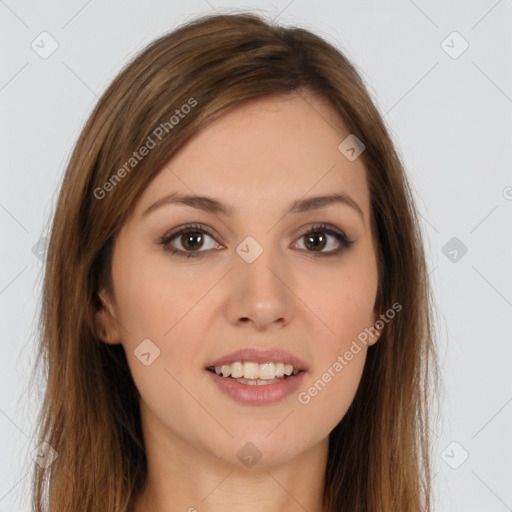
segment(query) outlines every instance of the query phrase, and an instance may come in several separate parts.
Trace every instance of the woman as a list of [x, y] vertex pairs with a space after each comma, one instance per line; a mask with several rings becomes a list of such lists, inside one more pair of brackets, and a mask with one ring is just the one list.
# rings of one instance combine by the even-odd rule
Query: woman
[[36, 465], [33, 511], [154, 511], [187, 510], [430, 511], [432, 501], [428, 429], [431, 378], [437, 376], [428, 278], [418, 220], [407, 179], [390, 137], [357, 72], [339, 50], [307, 30], [272, 25], [252, 14], [203, 16], [152, 43], [121, 72], [102, 97], [83, 130], [67, 168], [56, 210], [47, 257], [41, 318], [42, 337], [39, 354], [48, 378], [39, 431], [43, 462]]

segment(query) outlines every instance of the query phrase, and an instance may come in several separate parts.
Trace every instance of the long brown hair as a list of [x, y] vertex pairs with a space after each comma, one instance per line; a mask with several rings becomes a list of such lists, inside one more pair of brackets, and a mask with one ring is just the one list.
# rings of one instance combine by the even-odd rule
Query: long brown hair
[[[33, 484], [33, 511], [128, 512], [146, 477], [146, 459], [139, 413], [139, 394], [129, 371], [123, 346], [102, 343], [94, 315], [101, 306], [97, 292], [104, 287], [111, 291], [111, 258], [114, 239], [147, 185], [187, 140], [221, 115], [253, 99], [309, 91], [327, 100], [352, 134], [365, 143], [363, 158], [371, 200], [372, 228], [377, 243], [379, 279], [376, 307], [381, 313], [397, 302], [403, 310], [386, 325], [378, 342], [370, 348], [357, 394], [345, 416], [330, 434], [325, 480], [324, 511], [411, 512], [432, 510], [429, 426], [433, 385], [438, 390], [437, 356], [434, 348], [433, 306], [419, 222], [410, 185], [388, 132], [357, 71], [339, 49], [304, 28], [279, 26], [251, 13], [202, 16], [155, 40], [125, 67], [102, 96], [81, 133], [66, 170], [55, 211], [46, 260], [40, 316], [41, 339], [36, 364], [47, 381], [38, 423], [38, 442], [47, 442], [58, 456], [47, 468], [36, 463]], [[138, 151], [144, 146], [149, 149], [143, 158]]]

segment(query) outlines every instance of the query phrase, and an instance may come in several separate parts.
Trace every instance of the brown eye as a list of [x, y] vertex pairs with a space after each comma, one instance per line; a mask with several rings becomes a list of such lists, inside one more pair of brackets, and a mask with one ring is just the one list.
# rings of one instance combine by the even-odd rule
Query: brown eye
[[201, 232], [195, 231], [197, 232], [191, 232], [183, 233], [180, 239], [181, 243], [185, 250], [196, 250], [199, 248], [201, 248], [204, 242], [204, 239]]
[[[201, 225], [188, 225], [176, 229], [160, 238], [159, 242], [163, 247], [166, 252], [186, 257], [197, 257], [202, 256], [209, 252], [209, 249], [218, 249], [222, 247], [216, 241], [213, 234], [205, 227]], [[209, 245], [207, 240], [210, 239]]]
[[351, 246], [354, 240], [349, 240], [343, 232], [324, 224], [312, 226], [308, 231], [305, 231], [298, 240], [303, 242], [304, 248], [300, 247], [300, 241], [294, 244], [295, 247], [303, 250], [308, 253], [313, 253], [319, 257], [328, 257], [338, 255]]
[[305, 243], [306, 247], [310, 248], [314, 251], [322, 251], [325, 247], [327, 243], [326, 238], [323, 233], [319, 232], [313, 232], [304, 236], [305, 238]]

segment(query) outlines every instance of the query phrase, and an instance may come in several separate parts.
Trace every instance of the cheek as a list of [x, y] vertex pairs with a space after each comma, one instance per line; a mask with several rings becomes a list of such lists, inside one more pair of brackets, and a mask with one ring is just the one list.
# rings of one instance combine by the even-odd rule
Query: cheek
[[118, 319], [124, 330], [125, 341], [130, 344], [137, 343], [146, 338], [165, 339], [171, 335], [174, 328], [195, 306], [208, 289], [208, 281], [191, 277], [187, 271], [169, 263], [166, 259], [161, 257], [157, 258], [141, 251], [140, 253], [131, 252], [129, 259], [123, 259], [124, 252], [114, 264], [113, 271], [114, 287], [117, 291], [118, 301]]
[[368, 346], [357, 337], [369, 327], [376, 293], [376, 286], [372, 280], [358, 274], [348, 274], [335, 278], [331, 278], [328, 287], [309, 293], [305, 302], [314, 305], [312, 308], [321, 321], [316, 319], [311, 323], [316, 325], [314, 366], [310, 368], [310, 374], [297, 399], [300, 408], [304, 408], [310, 416], [322, 418], [322, 429], [328, 432], [337, 425], [346, 413], [356, 394], [365, 364]]
[[374, 305], [377, 291], [377, 274], [371, 265], [356, 265], [352, 266], [348, 266], [338, 272], [326, 272], [315, 275], [313, 281], [316, 286], [309, 286], [304, 282], [299, 296], [304, 298], [304, 302], [317, 318], [317, 330], [319, 338], [323, 346], [339, 350], [348, 345], [364, 330], [372, 326]]
[[[114, 262], [113, 273], [114, 285], [118, 299], [117, 318], [122, 328], [123, 344], [132, 375], [135, 383], [145, 401], [157, 410], [161, 407], [168, 409], [179, 408], [180, 400], [186, 401], [190, 399], [178, 383], [187, 379], [191, 369], [197, 364], [197, 344], [192, 333], [201, 326], [201, 315], [205, 315], [203, 308], [207, 301], [200, 302], [212, 284], [209, 279], [194, 278], [189, 271], [176, 265], [172, 266], [165, 258], [134, 250], [130, 252], [125, 249]], [[130, 254], [130, 258], [125, 258], [124, 254]]]
[[307, 287], [303, 285], [301, 292], [305, 302], [316, 315], [310, 325], [314, 326], [316, 347], [313, 367], [307, 383], [303, 388], [302, 398], [297, 401], [331, 423], [330, 427], [334, 427], [347, 411], [357, 391], [366, 360], [368, 335], [365, 331], [373, 325], [373, 313], [378, 281], [376, 265], [372, 258], [358, 255], [337, 272], [322, 272], [314, 276], [315, 287]]

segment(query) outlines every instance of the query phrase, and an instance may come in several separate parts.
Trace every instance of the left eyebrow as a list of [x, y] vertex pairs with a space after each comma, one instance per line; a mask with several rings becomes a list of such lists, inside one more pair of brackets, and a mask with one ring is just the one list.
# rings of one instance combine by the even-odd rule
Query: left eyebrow
[[343, 193], [336, 193], [328, 195], [312, 197], [295, 201], [290, 208], [289, 213], [297, 213], [319, 209], [338, 203], [347, 205], [353, 208], [361, 217], [364, 224], [364, 215], [362, 210], [358, 203], [348, 195]]
[[[151, 212], [164, 205], [171, 204], [179, 204], [202, 210], [214, 214], [221, 214], [225, 216], [232, 216], [236, 213], [236, 209], [231, 205], [226, 205], [217, 199], [205, 196], [196, 196], [180, 194], [175, 193], [164, 197], [158, 200], [150, 206], [142, 213], [141, 217], [145, 217]], [[364, 224], [364, 214], [359, 204], [348, 195], [343, 193], [336, 193], [328, 195], [311, 197], [294, 201], [288, 211], [288, 213], [300, 213], [320, 209], [335, 204], [344, 204], [349, 206], [355, 210], [361, 217]]]

